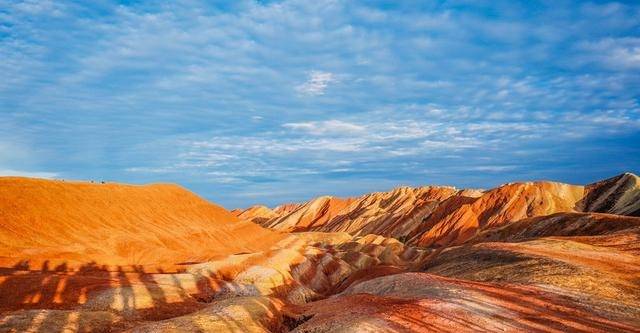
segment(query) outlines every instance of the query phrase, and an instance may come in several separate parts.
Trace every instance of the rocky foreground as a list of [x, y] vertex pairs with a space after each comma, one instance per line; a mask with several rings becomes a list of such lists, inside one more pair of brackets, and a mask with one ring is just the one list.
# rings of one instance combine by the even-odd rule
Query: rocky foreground
[[640, 180], [633, 174], [625, 174], [583, 187], [549, 182], [507, 184], [492, 190], [460, 190], [449, 187], [404, 188], [347, 199], [324, 197], [301, 204], [287, 204], [274, 209], [255, 207], [230, 213], [174, 185], [135, 186], [79, 183], [0, 177], [0, 332], [366, 332], [495, 332], [640, 332]]

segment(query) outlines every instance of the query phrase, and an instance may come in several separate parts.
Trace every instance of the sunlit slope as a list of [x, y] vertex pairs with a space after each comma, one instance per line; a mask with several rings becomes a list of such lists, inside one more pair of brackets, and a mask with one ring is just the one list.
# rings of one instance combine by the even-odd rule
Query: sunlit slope
[[579, 208], [584, 211], [591, 212], [598, 212], [623, 215], [632, 216], [640, 216], [640, 178], [632, 173], [624, 173], [586, 186], [585, 191], [585, 197], [579, 202]]
[[322, 230], [323, 226], [340, 214], [355, 200], [351, 198], [346, 199], [328, 196], [322, 196], [301, 205], [291, 212], [280, 216], [276, 216], [269, 220], [260, 223], [262, 226], [277, 230], [290, 231]]
[[281, 239], [280, 235], [248, 222], [241, 222], [223, 208], [208, 202], [179, 186], [168, 184], [158, 184], [141, 186], [57, 181], [10, 177], [1, 177], [0, 182], [0, 261], [5, 264], [28, 259], [33, 266], [48, 259], [52, 263], [65, 262], [69, 265], [91, 261], [108, 265], [134, 265], [174, 264], [184, 262], [205, 260], [216, 256], [263, 249]]
[[527, 183], [513, 183], [504, 185], [486, 192], [472, 203], [461, 206], [443, 218], [421, 236], [418, 244], [425, 247], [434, 246], [459, 245], [482, 230], [496, 227], [525, 218], [546, 215], [561, 212], [572, 212], [577, 202], [583, 197], [584, 187], [580, 186], [551, 182], [529, 182]]

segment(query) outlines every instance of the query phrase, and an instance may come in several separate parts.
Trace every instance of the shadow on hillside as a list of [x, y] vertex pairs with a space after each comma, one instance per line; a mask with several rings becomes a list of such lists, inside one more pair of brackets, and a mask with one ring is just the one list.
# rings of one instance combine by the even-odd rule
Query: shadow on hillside
[[[142, 266], [125, 267], [119, 266], [109, 268], [90, 261], [71, 271], [65, 262], [52, 268], [48, 261], [44, 262], [40, 268], [31, 267], [29, 260], [22, 260], [13, 266], [0, 268], [0, 331], [35, 332], [54, 332], [71, 331], [84, 332], [117, 331], [130, 327], [132, 323], [147, 321], [157, 321], [180, 316], [202, 309], [213, 300], [212, 294], [220, 287], [211, 279], [196, 275], [196, 286], [189, 289], [184, 288], [181, 279], [186, 274], [165, 274], [159, 268], [157, 273], [147, 273]], [[230, 318], [216, 316], [231, 330], [242, 331], [241, 327]], [[170, 301], [165, 294], [168, 289], [172, 293]], [[192, 322], [194, 331], [198, 329], [197, 324]]]
[[[69, 272], [66, 262], [51, 268], [49, 261], [45, 261], [39, 269], [31, 267], [28, 260], [22, 260], [10, 268], [1, 268], [0, 273], [0, 310], [3, 314], [2, 325], [15, 331], [48, 332], [61, 331], [65, 329], [74, 329], [78, 331], [90, 331], [91, 324], [88, 318], [84, 318], [82, 312], [64, 311], [74, 309], [85, 300], [87, 291], [103, 286], [107, 288], [110, 284], [109, 272], [103, 267], [99, 267], [94, 263], [90, 263], [80, 266], [76, 272]], [[14, 310], [32, 310], [12, 313], [8, 313]], [[46, 309], [55, 311], [37, 311]]]

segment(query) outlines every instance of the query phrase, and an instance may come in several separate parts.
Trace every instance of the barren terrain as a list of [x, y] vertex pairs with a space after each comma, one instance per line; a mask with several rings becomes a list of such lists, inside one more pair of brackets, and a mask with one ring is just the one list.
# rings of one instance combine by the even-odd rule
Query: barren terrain
[[0, 178], [0, 332], [379, 332], [505, 332], [640, 332], [640, 221], [639, 212], [640, 182], [637, 176], [628, 173], [585, 186], [546, 182], [511, 183], [487, 190], [440, 187], [403, 188], [351, 198], [321, 197], [305, 203], [286, 204], [272, 209], [260, 205], [230, 212], [176, 185], [162, 184], [140, 186], [45, 180], [12, 177]]

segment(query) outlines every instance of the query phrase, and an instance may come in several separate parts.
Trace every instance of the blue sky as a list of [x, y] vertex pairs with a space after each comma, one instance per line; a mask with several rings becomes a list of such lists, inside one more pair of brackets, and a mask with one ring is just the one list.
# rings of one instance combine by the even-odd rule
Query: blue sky
[[92, 179], [134, 183], [177, 182], [207, 198], [231, 208], [258, 203], [273, 205], [288, 201], [302, 201], [321, 194], [352, 195], [404, 185], [442, 184], [487, 188], [508, 181], [546, 179], [583, 184], [625, 171], [640, 172], [640, 7], [637, 2], [527, 1], [343, 1], [339, 0], [126, 2], [96, 1], [77, 2], [0, 0], [0, 174], [72, 179]]

